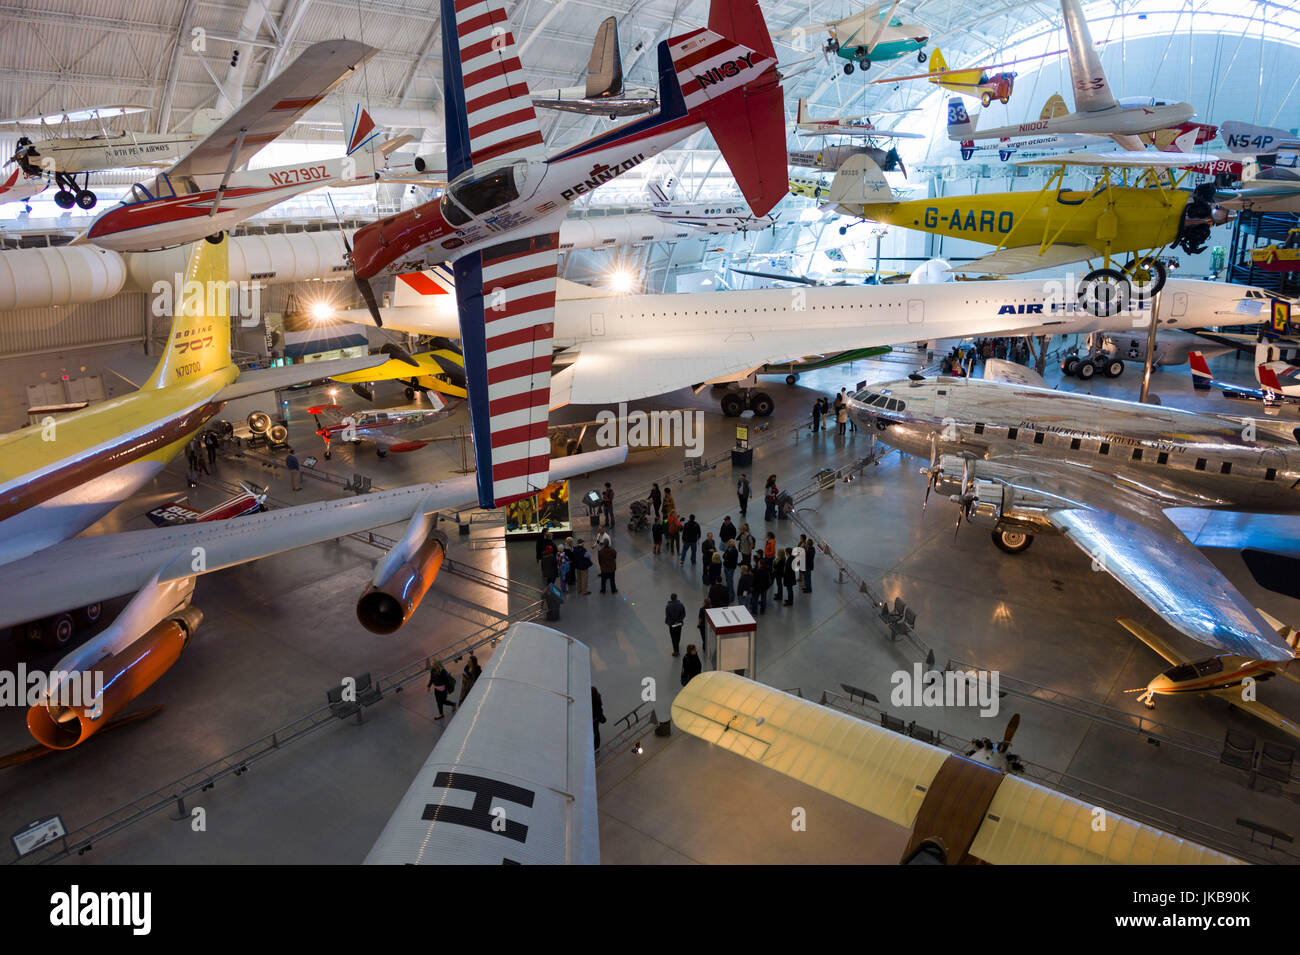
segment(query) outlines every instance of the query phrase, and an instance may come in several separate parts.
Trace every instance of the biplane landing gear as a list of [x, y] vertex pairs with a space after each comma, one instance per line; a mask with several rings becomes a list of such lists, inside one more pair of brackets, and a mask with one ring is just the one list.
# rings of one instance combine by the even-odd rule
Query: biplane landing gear
[[1147, 261], [1134, 259], [1124, 266], [1124, 274], [1128, 279], [1133, 290], [1142, 296], [1151, 296], [1158, 292], [1164, 287], [1167, 277], [1167, 268], [1163, 262], [1155, 257]]
[[982, 107], [987, 108], [991, 105], [992, 99], [992, 95], [986, 91], [982, 93], [980, 98]]
[[922, 64], [926, 62], [927, 58], [927, 54], [923, 50], [919, 50], [917, 56], [917, 62]]
[[62, 209], [71, 209], [75, 203], [75, 197], [73, 193], [66, 190], [61, 189], [54, 195], [54, 200], [57, 206]]
[[83, 210], [88, 210], [94, 207], [97, 202], [97, 197], [95, 193], [89, 190], [83, 190], [76, 193], [75, 198], [75, 202], [78, 207]]
[[1088, 273], [1080, 283], [1078, 297], [1081, 304], [1086, 311], [1098, 317], [1108, 317], [1116, 315], [1128, 306], [1131, 289], [1130, 281], [1117, 269], [1102, 268]]

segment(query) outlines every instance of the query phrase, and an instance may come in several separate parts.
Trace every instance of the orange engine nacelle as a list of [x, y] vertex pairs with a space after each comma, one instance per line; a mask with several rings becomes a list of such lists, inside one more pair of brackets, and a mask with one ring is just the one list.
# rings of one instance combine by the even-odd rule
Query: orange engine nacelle
[[149, 687], [174, 664], [204, 618], [197, 607], [187, 606], [155, 626], [120, 652], [101, 661], [91, 672], [102, 674], [103, 694], [98, 703], [99, 712], [95, 716], [96, 701], [80, 701], [81, 705], [54, 703], [39, 704], [30, 708], [27, 717], [28, 730], [38, 742], [51, 749], [69, 749], [83, 742], [100, 729], [130, 702]]
[[394, 633], [409, 619], [436, 578], [445, 557], [445, 538], [440, 534], [431, 534], [410, 559], [397, 567], [381, 585], [372, 584], [360, 597], [357, 604], [357, 616], [362, 625], [372, 633], [384, 635]]

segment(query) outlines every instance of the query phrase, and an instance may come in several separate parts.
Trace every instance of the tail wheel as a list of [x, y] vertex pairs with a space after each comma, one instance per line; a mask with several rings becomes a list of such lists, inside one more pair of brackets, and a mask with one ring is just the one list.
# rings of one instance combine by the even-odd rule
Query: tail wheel
[[1121, 272], [1115, 269], [1103, 268], [1088, 273], [1080, 284], [1078, 298], [1085, 310], [1098, 317], [1108, 317], [1116, 315], [1128, 306], [1131, 290], [1130, 282]]
[[1162, 290], [1167, 279], [1167, 266], [1157, 258], [1148, 263], [1131, 262], [1125, 267], [1124, 272], [1134, 290], [1143, 296], [1152, 295]]
[[271, 427], [268, 433], [269, 439], [274, 443], [279, 444], [283, 443], [287, 440], [288, 434], [287, 430], [283, 425], [277, 424]]
[[752, 397], [750, 404], [755, 416], [760, 417], [765, 417], [769, 416], [773, 413], [775, 406], [773, 399], [765, 393], [758, 393]]
[[728, 392], [721, 398], [721, 410], [726, 417], [739, 417], [744, 409], [744, 403], [742, 398], [737, 392]]
[[990, 106], [992, 100], [992, 96], [989, 92], [985, 92], [981, 94], [981, 105], [986, 108]]
[[268, 433], [272, 425], [272, 420], [268, 414], [264, 412], [256, 411], [249, 414], [246, 422], [251, 433], [258, 436]]
[[1006, 105], [1009, 103], [1009, 95], [1005, 95], [998, 98], [1001, 104]]
[[992, 540], [998, 548], [1009, 554], [1019, 554], [1028, 549], [1034, 539], [1032, 535], [1022, 530], [1016, 529], [1000, 529], [992, 532]]

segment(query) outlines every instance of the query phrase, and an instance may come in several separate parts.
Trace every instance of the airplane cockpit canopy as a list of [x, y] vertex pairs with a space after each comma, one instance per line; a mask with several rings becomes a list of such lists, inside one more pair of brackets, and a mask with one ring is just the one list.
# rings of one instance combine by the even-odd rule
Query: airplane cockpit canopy
[[122, 201], [122, 205], [130, 205], [153, 200], [194, 194], [200, 191], [193, 177], [187, 176], [172, 177], [162, 172], [149, 184], [135, 183]]
[[462, 226], [469, 221], [510, 203], [519, 198], [527, 178], [529, 162], [525, 160], [511, 160], [503, 163], [472, 168], [451, 182], [442, 197], [441, 210], [445, 220], [452, 226]]

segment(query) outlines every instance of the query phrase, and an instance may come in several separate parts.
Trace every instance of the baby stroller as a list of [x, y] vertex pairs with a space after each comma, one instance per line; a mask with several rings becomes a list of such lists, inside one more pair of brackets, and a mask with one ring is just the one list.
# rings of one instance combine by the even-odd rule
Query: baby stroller
[[631, 517], [628, 523], [628, 530], [634, 532], [648, 528], [650, 521], [649, 517], [650, 505], [648, 501], [642, 500], [633, 500], [630, 505]]

